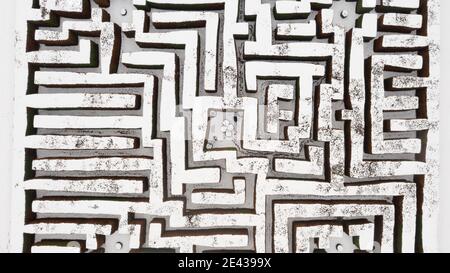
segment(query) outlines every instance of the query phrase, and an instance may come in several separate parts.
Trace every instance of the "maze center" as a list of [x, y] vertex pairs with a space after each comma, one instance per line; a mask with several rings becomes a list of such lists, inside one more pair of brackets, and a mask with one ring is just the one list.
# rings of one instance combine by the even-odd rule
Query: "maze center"
[[353, 1], [311, 0], [22, 0], [20, 5], [17, 41], [15, 127], [11, 248], [18, 252], [204, 252], [216, 251], [281, 252], [432, 252], [437, 246], [435, 235], [437, 216], [439, 98], [439, 6], [437, 0], [357, 0]]

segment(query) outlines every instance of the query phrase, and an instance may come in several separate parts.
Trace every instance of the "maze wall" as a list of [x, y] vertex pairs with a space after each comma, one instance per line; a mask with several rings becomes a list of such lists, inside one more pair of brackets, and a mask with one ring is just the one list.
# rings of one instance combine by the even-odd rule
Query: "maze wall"
[[439, 0], [277, 0], [19, 0], [17, 30], [15, 145], [11, 249], [18, 252], [208, 252], [216, 251], [283, 252], [428, 252], [437, 250], [435, 234], [437, 210], [439, 99]]

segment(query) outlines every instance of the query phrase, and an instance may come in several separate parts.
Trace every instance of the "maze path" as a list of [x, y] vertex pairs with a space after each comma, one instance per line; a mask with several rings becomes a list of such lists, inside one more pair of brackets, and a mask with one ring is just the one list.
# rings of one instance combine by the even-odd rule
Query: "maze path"
[[335, 239], [350, 238], [353, 251], [376, 252], [428, 252], [436, 250], [435, 232], [437, 212], [439, 97], [439, 5], [437, 0], [383, 0], [377, 1], [287, 0], [21, 0], [18, 16], [21, 20], [17, 27], [16, 98], [11, 248], [19, 252], [136, 252], [157, 250], [187, 252], [223, 251], [294, 252], [333, 251]]

